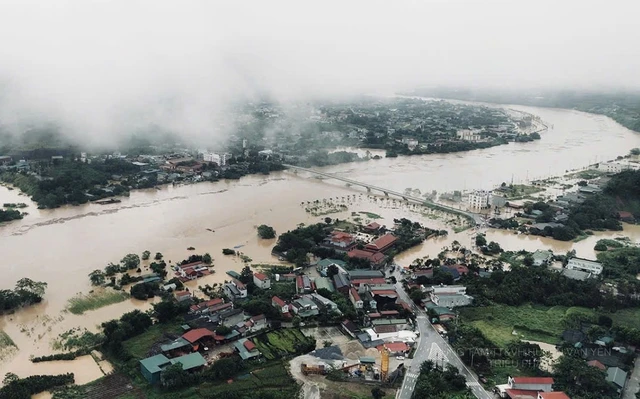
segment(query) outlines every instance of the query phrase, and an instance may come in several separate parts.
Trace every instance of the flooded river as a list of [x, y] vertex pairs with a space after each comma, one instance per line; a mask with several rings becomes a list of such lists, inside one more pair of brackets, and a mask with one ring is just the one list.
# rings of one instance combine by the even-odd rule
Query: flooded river
[[[22, 220], [0, 226], [1, 288], [10, 288], [22, 276], [49, 283], [45, 300], [42, 304], [0, 318], [0, 328], [10, 336], [20, 351], [0, 364], [0, 377], [10, 370], [19, 371], [19, 375], [41, 372], [47, 365], [33, 367], [28, 360], [29, 355], [51, 354], [50, 341], [62, 332], [78, 325], [95, 331], [100, 322], [114, 318], [135, 307], [145, 309], [151, 304], [130, 300], [78, 316], [63, 311], [68, 299], [77, 293], [90, 291], [88, 275], [92, 270], [104, 268], [108, 262], [118, 262], [126, 253], [162, 252], [167, 260], [179, 261], [194, 253], [213, 255], [216, 273], [198, 282], [189, 283], [194, 290], [200, 284], [225, 281], [225, 270], [238, 270], [243, 266], [238, 258], [222, 256], [221, 249], [237, 247], [253, 259], [254, 263], [278, 261], [269, 254], [275, 240], [258, 240], [255, 229], [258, 224], [272, 225], [278, 233], [294, 228], [299, 223], [312, 223], [321, 219], [305, 212], [301, 202], [352, 195], [357, 192], [339, 182], [324, 181], [286, 171], [268, 176], [249, 176], [239, 180], [171, 187], [133, 192], [120, 203], [102, 206], [93, 204], [49, 210], [39, 210], [16, 190], [0, 187], [0, 202], [27, 202], [29, 215]], [[322, 170], [398, 191], [411, 187], [423, 192], [489, 188], [504, 181], [520, 182], [530, 179], [562, 174], [566, 171], [625, 154], [633, 147], [640, 147], [640, 134], [634, 133], [605, 117], [571, 111], [513, 106], [539, 116], [554, 129], [541, 133], [542, 139], [531, 143], [517, 143], [464, 153], [392, 158], [327, 167]], [[536, 237], [512, 236], [505, 232], [489, 231], [488, 238], [500, 242], [504, 248], [533, 250], [547, 247], [561, 252], [577, 247], [579, 256], [592, 257], [596, 236], [575, 244], [558, 242]], [[403, 216], [418, 219], [408, 206], [390, 203], [381, 208], [365, 195], [357, 199], [348, 212], [336, 216], [344, 219], [352, 211], [371, 211], [383, 215], [385, 223], [390, 224], [393, 218]], [[418, 256], [434, 255], [454, 238], [468, 246], [472, 238], [468, 231], [436, 241], [432, 240], [398, 258], [399, 263], [405, 265]], [[78, 381], [89, 381], [101, 373], [97, 367], [87, 367], [85, 358], [72, 362], [65, 362], [63, 370], [76, 372]], [[429, 227], [443, 227], [442, 221], [420, 218]], [[626, 234], [640, 240], [640, 230], [633, 225]], [[196, 248], [195, 252], [186, 251], [191, 246]]]

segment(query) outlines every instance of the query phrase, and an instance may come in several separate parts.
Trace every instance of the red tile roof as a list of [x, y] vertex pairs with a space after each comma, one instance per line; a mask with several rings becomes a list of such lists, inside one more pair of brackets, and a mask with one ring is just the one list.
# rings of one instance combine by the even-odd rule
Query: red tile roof
[[506, 392], [508, 398], [513, 399], [537, 399], [537, 395], [538, 391], [532, 390], [507, 389], [505, 392]]
[[365, 226], [368, 229], [372, 230], [376, 230], [380, 228], [381, 227], [377, 222], [373, 222]]
[[605, 369], [606, 371], [606, 366], [599, 361], [597, 360], [590, 360], [592, 361], [588, 361], [587, 363], [589, 366], [596, 367], [604, 371]]
[[235, 286], [239, 289], [246, 289], [245, 285], [243, 283], [236, 279], [233, 279], [232, 281]]
[[189, 331], [182, 336], [184, 339], [191, 343], [194, 343], [201, 339], [205, 337], [214, 337], [214, 333], [211, 331], [205, 328], [198, 328], [200, 329], [196, 329]]
[[243, 343], [244, 347], [249, 351], [255, 350], [256, 348], [255, 344], [252, 341], [248, 340]]
[[549, 377], [513, 377], [513, 379], [514, 383], [519, 384], [553, 384], [554, 382], [553, 378]]
[[373, 252], [357, 249], [353, 249], [347, 253], [347, 256], [354, 258], [367, 259], [373, 263], [377, 263], [381, 262], [384, 258], [384, 254], [380, 252], [371, 253]]
[[381, 311], [380, 314], [385, 316], [396, 315], [400, 313], [396, 310], [389, 310], [385, 311]]
[[207, 308], [216, 305], [220, 304], [224, 302], [224, 300], [220, 298], [216, 298], [208, 301], [199, 303], [191, 306], [190, 309], [195, 311], [196, 310]]
[[335, 242], [339, 242], [350, 243], [354, 241], [354, 239], [352, 235], [351, 234], [339, 231], [335, 231], [331, 233], [330, 241]]
[[380, 325], [378, 326], [373, 327], [374, 332], [378, 333], [390, 333], [398, 331], [395, 325]]
[[374, 313], [369, 313], [367, 316], [370, 318], [380, 318], [381, 316], [381, 314], [376, 312]]
[[285, 306], [285, 302], [283, 300], [276, 296], [275, 296], [273, 297], [272, 298], [272, 303], [274, 303], [281, 307]]
[[562, 392], [540, 392], [539, 394], [540, 399], [571, 399], [566, 393]]
[[366, 245], [365, 248], [375, 250], [381, 251], [391, 246], [397, 241], [397, 237], [396, 237], [391, 234], [385, 234], [372, 242]]
[[253, 276], [262, 281], [264, 281], [268, 280], [268, 278], [265, 274], [261, 273], [257, 272], [259, 273], [254, 273]]
[[409, 350], [409, 348], [407, 344], [403, 342], [396, 342], [392, 343], [385, 343], [384, 345], [389, 351], [394, 352], [405, 352]]
[[356, 289], [352, 287], [350, 289], [350, 293], [354, 300], [355, 301], [359, 301], [361, 300], [359, 295]]

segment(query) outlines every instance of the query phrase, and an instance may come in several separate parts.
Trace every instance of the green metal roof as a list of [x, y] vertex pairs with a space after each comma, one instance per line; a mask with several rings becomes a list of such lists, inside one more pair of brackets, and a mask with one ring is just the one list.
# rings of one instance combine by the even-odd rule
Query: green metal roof
[[240, 274], [235, 271], [231, 270], [229, 271], [228, 271], [225, 273], [234, 278], [239, 278], [240, 276]]
[[181, 337], [169, 344], [166, 344], [161, 346], [161, 350], [164, 352], [170, 351], [176, 349], [182, 348], [183, 347], [190, 346], [190, 343]]
[[359, 359], [360, 363], [375, 363], [375, 358], [371, 357], [360, 357]]
[[330, 266], [331, 264], [335, 264], [341, 267], [345, 267], [346, 262], [345, 262], [341, 260], [327, 258], [321, 260], [317, 262], [317, 267], [322, 267], [322, 268]]
[[169, 359], [165, 356], [161, 354], [144, 359], [140, 360], [141, 365], [151, 373], [156, 373], [161, 371], [165, 367], [171, 363]]
[[609, 367], [607, 370], [607, 374], [606, 381], [612, 382], [616, 385], [621, 388], [625, 386], [625, 384], [627, 377], [627, 373], [623, 370], [617, 367]]
[[325, 277], [320, 277], [315, 279], [316, 288], [319, 289], [323, 288], [328, 290], [331, 292], [335, 292], [335, 289], [330, 279]]
[[183, 370], [191, 370], [189, 369], [200, 367], [205, 365], [206, 361], [203, 357], [199, 352], [195, 352], [190, 354], [178, 357], [179, 358], [170, 359], [171, 364], [181, 363]]

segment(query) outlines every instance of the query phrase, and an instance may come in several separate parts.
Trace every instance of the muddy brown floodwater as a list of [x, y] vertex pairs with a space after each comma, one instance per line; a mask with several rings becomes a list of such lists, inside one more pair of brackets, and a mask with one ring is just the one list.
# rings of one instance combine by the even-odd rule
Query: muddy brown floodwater
[[[28, 277], [49, 283], [44, 303], [0, 317], [0, 328], [11, 337], [19, 349], [16, 355], [7, 357], [0, 365], [0, 377], [10, 370], [22, 375], [52, 371], [73, 371], [80, 383], [102, 376], [100, 368], [87, 365], [85, 358], [70, 362], [45, 363], [34, 367], [28, 360], [29, 356], [52, 353], [50, 342], [60, 333], [78, 326], [96, 331], [99, 323], [114, 318], [134, 308], [147, 309], [150, 303], [131, 300], [76, 316], [64, 311], [68, 299], [77, 293], [90, 291], [88, 275], [92, 270], [101, 269], [109, 262], [118, 262], [126, 253], [162, 252], [167, 260], [179, 261], [194, 253], [209, 253], [213, 256], [216, 274], [188, 284], [193, 290], [197, 285], [225, 281], [227, 270], [240, 270], [243, 264], [236, 258], [222, 256], [221, 249], [236, 247], [253, 259], [254, 263], [278, 261], [269, 254], [275, 240], [258, 240], [255, 226], [265, 223], [281, 232], [294, 228], [299, 223], [311, 223], [321, 219], [305, 212], [301, 202], [352, 195], [359, 192], [337, 181], [322, 181], [307, 175], [287, 171], [266, 176], [250, 176], [237, 180], [136, 191], [120, 203], [102, 206], [94, 204], [39, 211], [30, 200], [15, 190], [0, 187], [0, 202], [26, 202], [29, 215], [22, 220], [0, 226], [1, 289], [10, 288], [19, 278]], [[564, 110], [511, 106], [537, 115], [554, 128], [541, 134], [542, 140], [530, 143], [516, 143], [473, 152], [384, 159], [326, 167], [321, 170], [398, 191], [412, 188], [427, 192], [491, 187], [504, 181], [522, 182], [531, 179], [561, 174], [597, 161], [612, 159], [640, 145], [640, 136], [605, 117]], [[610, 233], [601, 233], [575, 244], [489, 231], [488, 238], [499, 241], [507, 249], [528, 249], [549, 248], [563, 252], [575, 246], [580, 256], [590, 257], [597, 236], [616, 236]], [[366, 210], [381, 214], [388, 225], [393, 218], [404, 216], [422, 221], [430, 227], [444, 227], [443, 222], [420, 217], [405, 206], [369, 201], [365, 192], [347, 212], [336, 215], [343, 219], [352, 211]], [[397, 258], [399, 264], [407, 265], [418, 256], [435, 255], [455, 238], [467, 247], [473, 238], [470, 231], [435, 240], [431, 240]], [[640, 236], [637, 225], [622, 233], [636, 239]], [[195, 252], [186, 251], [191, 246], [196, 248]]]

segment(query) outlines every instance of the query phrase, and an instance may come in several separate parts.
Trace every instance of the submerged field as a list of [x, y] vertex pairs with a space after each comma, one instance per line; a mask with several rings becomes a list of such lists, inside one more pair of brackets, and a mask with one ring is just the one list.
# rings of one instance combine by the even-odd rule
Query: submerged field
[[68, 300], [67, 310], [74, 314], [82, 314], [87, 311], [94, 310], [102, 307], [121, 302], [129, 298], [129, 294], [121, 291], [116, 291], [108, 288], [93, 291], [88, 294], [79, 294]]
[[1, 330], [0, 331], [0, 360], [2, 360], [16, 351], [17, 347], [13, 341], [8, 334]]

